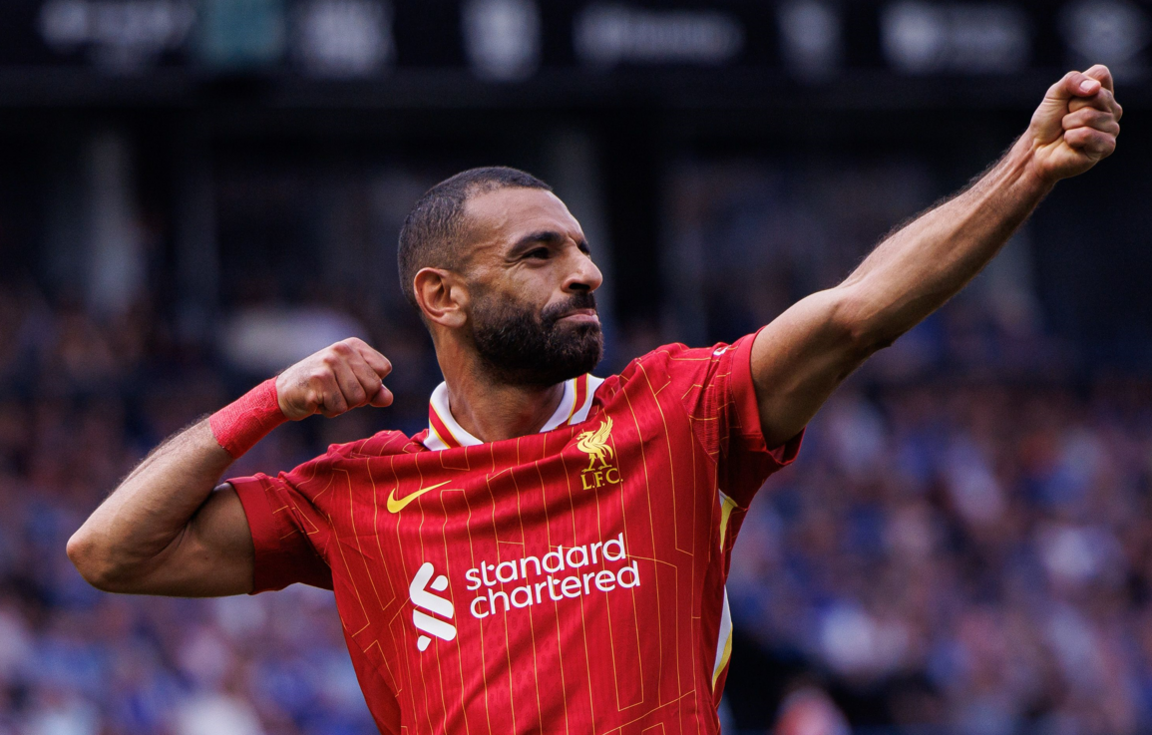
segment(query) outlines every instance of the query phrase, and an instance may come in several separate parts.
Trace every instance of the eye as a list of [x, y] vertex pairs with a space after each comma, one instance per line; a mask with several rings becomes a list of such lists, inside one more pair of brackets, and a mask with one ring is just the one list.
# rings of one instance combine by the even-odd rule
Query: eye
[[546, 259], [550, 257], [550, 250], [545, 247], [540, 247], [535, 249], [534, 249], [525, 254], [525, 258], [534, 259]]

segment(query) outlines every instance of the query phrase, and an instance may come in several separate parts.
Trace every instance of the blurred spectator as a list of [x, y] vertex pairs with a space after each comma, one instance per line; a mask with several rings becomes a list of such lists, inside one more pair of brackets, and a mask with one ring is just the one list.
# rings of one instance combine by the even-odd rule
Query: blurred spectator
[[828, 695], [820, 689], [807, 687], [791, 693], [780, 705], [780, 714], [773, 735], [849, 735], [850, 731], [848, 723], [843, 714]]

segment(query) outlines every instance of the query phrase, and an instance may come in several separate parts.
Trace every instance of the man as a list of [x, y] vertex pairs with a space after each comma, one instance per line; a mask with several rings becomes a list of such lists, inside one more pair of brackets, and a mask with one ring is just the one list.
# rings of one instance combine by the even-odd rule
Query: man
[[768, 475], [795, 458], [804, 425], [852, 370], [949, 299], [987, 263], [1058, 180], [1084, 172], [1113, 151], [1121, 113], [1105, 66], [1068, 74], [1050, 89], [1022, 138], [974, 185], [887, 238], [845, 282], [802, 300], [756, 334], [703, 350], [671, 345], [635, 360], [622, 374], [603, 380], [588, 375], [601, 356], [601, 338], [593, 294], [602, 282], [578, 223], [546, 185], [520, 171], [490, 168], [465, 172], [434, 187], [416, 204], [400, 237], [402, 287], [429, 327], [445, 380], [431, 398], [429, 427], [411, 438], [392, 431], [339, 447], [289, 473], [218, 481], [231, 462], [282, 421], [390, 404], [388, 360], [358, 339], [344, 341], [313, 355], [160, 446], [132, 472], [69, 542], [69, 555], [89, 582], [111, 592], [198, 596], [252, 593], [302, 582], [334, 589], [348, 645], [370, 708], [382, 732], [487, 733], [718, 732], [716, 711], [730, 654], [730, 629], [724, 585], [734, 538], [749, 502]]

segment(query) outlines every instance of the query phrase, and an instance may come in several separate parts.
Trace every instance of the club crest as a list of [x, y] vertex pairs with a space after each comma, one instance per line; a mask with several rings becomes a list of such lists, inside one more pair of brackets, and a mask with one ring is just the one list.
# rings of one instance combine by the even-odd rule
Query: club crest
[[588, 467], [582, 471], [582, 485], [585, 490], [592, 490], [607, 485], [619, 484], [621, 480], [619, 469], [613, 462], [616, 453], [610, 443], [613, 422], [610, 417], [600, 423], [598, 428], [580, 433], [577, 437], [577, 448], [588, 455], [589, 459]]

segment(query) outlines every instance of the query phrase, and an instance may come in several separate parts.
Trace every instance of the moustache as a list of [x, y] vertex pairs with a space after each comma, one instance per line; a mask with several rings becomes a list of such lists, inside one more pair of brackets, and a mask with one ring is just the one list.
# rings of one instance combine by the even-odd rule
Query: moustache
[[588, 309], [596, 310], [597, 306], [594, 294], [590, 292], [579, 292], [567, 300], [547, 307], [541, 313], [541, 320], [544, 326], [552, 328], [559, 319], [575, 310]]

